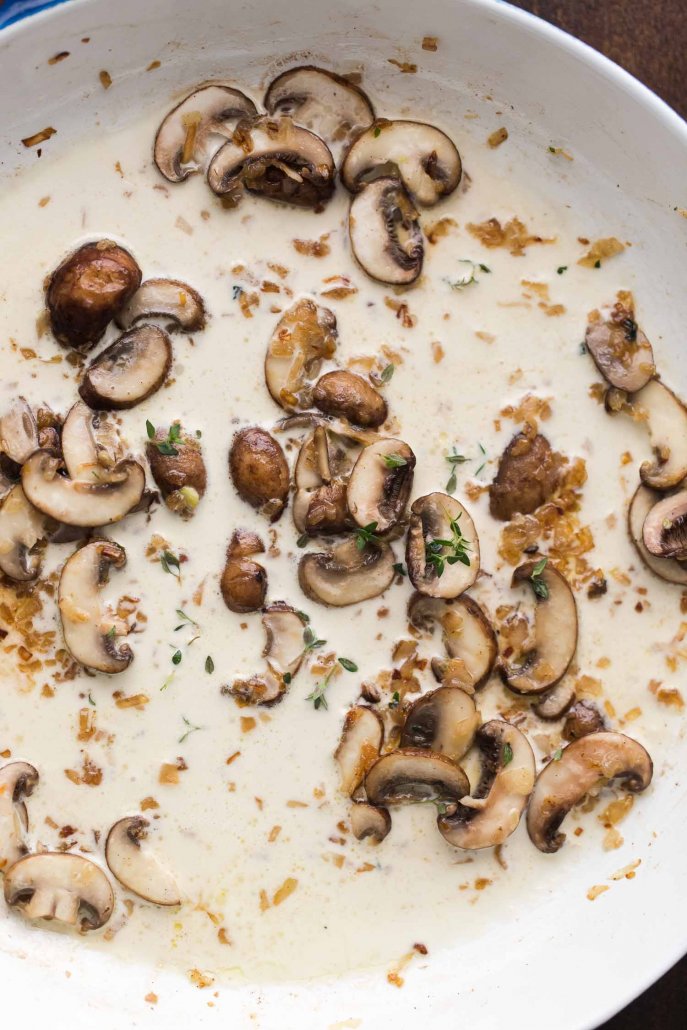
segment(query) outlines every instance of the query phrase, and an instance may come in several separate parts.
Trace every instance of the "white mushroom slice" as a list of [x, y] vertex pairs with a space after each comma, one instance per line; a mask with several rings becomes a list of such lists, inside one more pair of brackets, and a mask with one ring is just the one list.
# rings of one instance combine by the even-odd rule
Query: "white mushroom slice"
[[613, 387], [633, 393], [644, 387], [655, 374], [655, 369], [652, 346], [644, 333], [634, 320], [630, 311], [616, 304], [608, 321], [590, 322], [586, 330], [585, 344], [601, 374]]
[[45, 516], [28, 501], [21, 485], [16, 483], [9, 491], [0, 504], [0, 569], [10, 578], [16, 581], [29, 581], [35, 579], [40, 573], [42, 562], [42, 546], [48, 535]]
[[401, 748], [382, 756], [372, 765], [364, 780], [368, 800], [375, 805], [387, 806], [430, 801], [453, 805], [469, 792], [469, 781], [461, 768], [445, 756], [414, 748]]
[[181, 182], [194, 172], [204, 171], [212, 155], [221, 146], [223, 139], [230, 138], [238, 120], [258, 114], [254, 103], [240, 91], [224, 83], [210, 82], [199, 87], [168, 113], [159, 128], [155, 139], [154, 150], [155, 163], [162, 175], [171, 182]]
[[421, 122], [400, 120], [392, 121], [380, 120], [356, 138], [348, 151], [341, 167], [341, 182], [352, 192], [357, 192], [368, 182], [383, 175], [400, 177], [414, 201], [423, 206], [430, 206], [456, 189], [461, 179], [462, 167], [459, 152], [449, 137], [436, 127]]
[[415, 454], [405, 442], [395, 439], [384, 438], [366, 447], [361, 453], [350, 475], [347, 490], [348, 507], [351, 515], [359, 527], [366, 527], [373, 524], [374, 533], [384, 533], [393, 528], [404, 517], [413, 482], [416, 459]]
[[262, 621], [266, 636], [264, 655], [266, 662], [265, 672], [245, 680], [236, 679], [230, 687], [223, 688], [223, 693], [231, 695], [241, 703], [267, 706], [276, 704], [282, 700], [290, 684], [300, 668], [304, 654], [304, 622], [299, 612], [280, 601], [263, 609]]
[[648, 487], [640, 484], [632, 497], [628, 512], [628, 527], [630, 537], [640, 557], [649, 570], [663, 580], [687, 587], [687, 562], [656, 556], [650, 553], [646, 548], [643, 537], [643, 528], [647, 517], [649, 513], [661, 499], [661, 495]]
[[322, 361], [333, 357], [338, 341], [336, 317], [329, 309], [319, 306], [309, 299], [301, 299], [291, 306], [281, 317], [269, 341], [265, 362], [265, 379], [268, 390], [276, 403], [287, 411], [295, 411], [310, 405], [310, 388], [320, 372]]
[[475, 582], [480, 568], [480, 554], [479, 541], [473, 520], [461, 503], [448, 494], [437, 492], [418, 498], [412, 505], [406, 547], [406, 559], [410, 580], [420, 593], [435, 597], [452, 599], [461, 594]]
[[483, 609], [470, 597], [465, 595], [449, 600], [415, 593], [408, 604], [408, 617], [413, 626], [426, 632], [432, 632], [436, 622], [441, 626], [444, 646], [451, 664], [451, 676], [457, 676], [460, 668], [465, 686], [477, 690], [487, 682], [496, 661], [498, 650], [496, 634], [490, 621]]
[[23, 397], [18, 397], [8, 412], [0, 418], [0, 452], [6, 454], [9, 459], [19, 465], [23, 464], [27, 459], [39, 446], [37, 425], [33, 412]]
[[39, 780], [39, 774], [33, 766], [25, 762], [13, 762], [0, 769], [0, 873], [4, 873], [27, 852], [25, 837], [28, 826], [28, 816], [24, 800], [31, 795]]
[[346, 497], [346, 481], [361, 449], [361, 445], [358, 440], [329, 430], [323, 426], [318, 426], [302, 444], [294, 471], [296, 492], [293, 503], [293, 514], [294, 524], [300, 533], [328, 535], [345, 531], [351, 524]]
[[56, 920], [69, 926], [78, 926], [82, 932], [98, 929], [110, 919], [114, 905], [114, 895], [108, 878], [99, 866], [79, 854], [54, 852], [44, 852], [26, 856], [14, 864], [5, 876], [4, 891], [6, 903], [28, 919]]
[[86, 370], [78, 392], [89, 407], [96, 409], [119, 410], [132, 408], [159, 390], [169, 373], [172, 362], [172, 347], [167, 333], [155, 325], [143, 325], [126, 332], [96, 357]]
[[356, 706], [349, 710], [345, 719], [339, 744], [334, 755], [339, 771], [339, 788], [345, 794], [351, 798], [360, 785], [369, 769], [379, 756], [382, 747], [384, 734], [382, 721], [378, 713], [366, 706]]
[[376, 844], [381, 843], [391, 830], [391, 817], [385, 808], [374, 806], [362, 801], [355, 801], [351, 808], [350, 815], [351, 831], [358, 841], [369, 839]]
[[550, 854], [558, 851], [565, 839], [565, 834], [557, 831], [569, 811], [600, 783], [622, 778], [622, 788], [633, 793], [641, 792], [649, 786], [653, 773], [652, 760], [644, 747], [635, 740], [620, 733], [600, 731], [588, 734], [571, 743], [563, 750], [560, 758], [551, 760], [539, 774], [530, 801], [527, 818], [527, 828], [531, 840], [540, 851]]
[[106, 840], [105, 855], [108, 867], [117, 880], [126, 888], [145, 900], [161, 906], [173, 906], [181, 903], [180, 893], [174, 878], [170, 872], [147, 845], [149, 823], [144, 817], [136, 816], [121, 819], [111, 827]]
[[687, 476], [687, 409], [679, 397], [658, 380], [652, 379], [645, 387], [632, 396], [631, 408], [645, 420], [656, 459], [654, 462], [644, 462], [640, 468], [640, 478], [645, 485], [660, 490], [667, 490], [680, 484]]
[[535, 785], [535, 761], [531, 746], [522, 732], [505, 721], [494, 719], [484, 724], [477, 733], [476, 742], [482, 761], [482, 777], [474, 793], [474, 799], [482, 801], [478, 808], [466, 803], [458, 804], [455, 811], [438, 816], [437, 823], [440, 832], [451, 845], [464, 849], [476, 850], [501, 844], [517, 827], [528, 799]]
[[385, 177], [368, 184], [352, 199], [349, 214], [349, 234], [353, 254], [364, 271], [373, 279], [391, 285], [409, 285], [417, 279], [422, 270], [424, 255], [423, 237], [418, 214], [407, 192], [399, 180]]
[[290, 118], [275, 119], [265, 116], [254, 121], [239, 123], [231, 139], [218, 150], [208, 167], [207, 182], [215, 194], [228, 198], [229, 203], [238, 204], [244, 190], [301, 207], [318, 208], [328, 201], [334, 190], [335, 168], [331, 153], [325, 142], [308, 130], [294, 124]]
[[167, 331], [179, 330], [186, 333], [199, 331], [205, 328], [206, 314], [203, 299], [195, 289], [180, 280], [164, 278], [153, 278], [143, 282], [137, 291], [128, 302], [117, 314], [115, 320], [117, 325], [123, 329], [131, 329], [134, 324], [143, 320], [147, 323], [161, 321]]
[[50, 450], [40, 450], [35, 452], [22, 468], [22, 486], [29, 501], [37, 508], [57, 521], [72, 526], [94, 527], [107, 525], [121, 520], [138, 505], [142, 498], [145, 486], [145, 475], [142, 466], [133, 460], [124, 460], [105, 474], [96, 471], [91, 482], [70, 479], [60, 474], [60, 460]]
[[533, 706], [533, 710], [540, 718], [552, 721], [561, 718], [571, 706], [575, 700], [576, 696], [573, 680], [569, 678], [565, 678], [548, 691], [540, 701]]
[[646, 548], [653, 556], [682, 561], [687, 561], [687, 490], [683, 490], [657, 502], [647, 514], [643, 526], [643, 541]]
[[440, 687], [425, 694], [412, 703], [407, 713], [401, 736], [401, 746], [423, 749], [444, 755], [454, 761], [458, 762], [469, 749], [480, 724], [480, 717], [472, 697], [458, 687]]
[[335, 546], [329, 553], [311, 553], [304, 556], [299, 563], [299, 583], [304, 593], [311, 599], [327, 606], [340, 607], [356, 604], [380, 595], [392, 584], [395, 575], [393, 550], [386, 544], [368, 545], [361, 549], [357, 545], [355, 539], [348, 539]]
[[118, 481], [120, 476], [112, 471], [123, 454], [117, 429], [107, 414], [95, 411], [82, 401], [78, 401], [69, 411], [62, 428], [61, 443], [62, 454], [67, 473], [72, 480], [90, 483], [97, 481]]
[[348, 142], [374, 121], [374, 112], [370, 100], [360, 88], [335, 73], [313, 66], [303, 66], [290, 69], [276, 77], [268, 87], [263, 104], [270, 115], [289, 116], [296, 122], [315, 132], [329, 144]]
[[110, 568], [121, 569], [126, 563], [125, 549], [111, 540], [97, 540], [74, 552], [64, 565], [59, 582], [58, 603], [65, 643], [75, 660], [85, 667], [110, 674], [120, 673], [128, 667], [133, 659], [133, 654], [127, 643], [119, 643], [117, 632], [119, 620], [108, 612], [101, 595], [102, 587], [108, 583]]
[[509, 688], [517, 693], [528, 694], [541, 694], [553, 687], [565, 674], [574, 656], [577, 644], [578, 624], [575, 598], [567, 581], [546, 559], [524, 563], [513, 571], [511, 587], [525, 584], [530, 587], [536, 599], [533, 646], [520, 655], [502, 658], [501, 672]]

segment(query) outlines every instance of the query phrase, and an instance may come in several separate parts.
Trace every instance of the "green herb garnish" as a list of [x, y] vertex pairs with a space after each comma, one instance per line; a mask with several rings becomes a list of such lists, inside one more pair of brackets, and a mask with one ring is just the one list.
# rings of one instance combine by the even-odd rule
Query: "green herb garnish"
[[206, 673], [211, 674], [214, 672], [215, 666], [212, 658], [209, 654], [206, 658], [204, 667]]
[[177, 666], [181, 663], [182, 659], [182, 654], [181, 650], [176, 650], [171, 659], [173, 664]]
[[381, 127], [379, 126], [375, 126], [373, 132], [373, 137], [378, 138], [381, 133]]
[[105, 635], [107, 639], [111, 640], [115, 638], [116, 634], [116, 628], [113, 624], [110, 628]]
[[406, 459], [399, 455], [394, 453], [382, 455], [384, 463], [388, 469], [395, 469], [408, 465], [407, 459]]
[[391, 380], [394, 374], [395, 370], [395, 366], [392, 362], [383, 369], [379, 377], [381, 382], [388, 384]]
[[392, 566], [394, 571], [401, 576], [407, 576], [407, 571], [403, 563], [400, 563], [396, 563]]
[[[174, 423], [169, 427], [168, 435], [166, 439], [156, 444], [158, 451], [165, 456], [177, 456], [179, 452], [174, 445], [179, 443], [181, 436], [181, 427], [179, 423]], [[150, 434], [148, 427], [150, 423], [146, 423], [146, 426], [149, 436]]]
[[595, 262], [593, 267], [596, 269], [602, 268], [601, 267], [601, 260], [599, 259], [598, 258]]
[[464, 463], [468, 461], [467, 457], [457, 452], [455, 446], [452, 449], [452, 453], [445, 455], [445, 459], [451, 468], [451, 474], [446, 486], [446, 492], [450, 494], [454, 493], [457, 487], [456, 466]]
[[472, 562], [467, 552], [471, 546], [463, 535], [458, 523], [462, 513], [454, 519], [449, 519], [449, 526], [452, 534], [451, 539], [435, 539], [427, 543], [425, 548], [426, 562], [434, 568], [437, 577], [442, 577], [446, 564], [452, 565], [459, 562], [469, 567]]
[[193, 724], [184, 716], [182, 716], [182, 719], [187, 728], [186, 732], [179, 738], [178, 743], [182, 743], [194, 732], [198, 731], [202, 728]]
[[181, 623], [174, 628], [174, 633], [184, 628], [185, 625], [190, 625], [196, 627], [198, 626], [197, 622], [186, 614], [183, 610], [177, 608], [176, 613], [177, 617], [182, 620]]
[[304, 548], [307, 544], [310, 538], [307, 533], [305, 533], [298, 537], [296, 542], [298, 548]]
[[552, 756], [552, 760], [555, 761], [560, 761], [560, 760], [562, 756], [562, 748], [558, 748], [553, 752]]
[[548, 558], [544, 557], [534, 565], [530, 579], [535, 596], [540, 599], [545, 600], [549, 599], [549, 589], [545, 581], [541, 579], [542, 574], [548, 562]]
[[347, 658], [339, 657], [337, 660], [342, 667], [347, 671], [353, 673], [358, 671], [358, 666], [354, 662]]
[[511, 744], [507, 742], [503, 745], [502, 752], [502, 763], [504, 767], [508, 765], [513, 759], [513, 750]]
[[174, 575], [176, 578], [180, 579], [180, 563], [179, 558], [175, 556], [172, 552], [165, 550], [160, 555], [160, 563], [164, 572]]
[[305, 699], [312, 702], [316, 711], [322, 708], [326, 710], [328, 706], [325, 695], [335, 667], [333, 667], [323, 680], [317, 683], [309, 696]]
[[91, 705], [95, 707], [96, 703], [92, 696], [91, 692], [89, 692], [88, 697], [88, 703]]
[[557, 269], [557, 274], [561, 275], [565, 273], [567, 271], [568, 267], [569, 266], [559, 266]]
[[370, 543], [378, 543], [382, 541], [375, 533], [378, 523], [375, 521], [368, 524], [364, 527], [359, 527], [355, 532], [357, 549], [361, 551]]
[[326, 644], [326, 640], [318, 638], [310, 626], [306, 625], [303, 633], [304, 649], [304, 653], [307, 653]]
[[389, 709], [393, 709], [397, 708], [400, 702], [400, 695], [398, 691], [395, 691], [392, 696], [392, 700], [388, 704]]

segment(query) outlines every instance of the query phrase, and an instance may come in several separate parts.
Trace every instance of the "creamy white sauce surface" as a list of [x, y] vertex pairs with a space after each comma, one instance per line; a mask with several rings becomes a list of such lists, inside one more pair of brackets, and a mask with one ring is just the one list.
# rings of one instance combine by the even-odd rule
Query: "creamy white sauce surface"
[[[41, 783], [28, 803], [31, 845], [55, 848], [66, 838], [101, 863], [106, 830], [152, 797], [150, 845], [176, 876], [185, 900], [180, 909], [166, 910], [138, 901], [121, 888], [109, 931], [84, 936], [82, 945], [214, 977], [262, 980], [311, 977], [391, 964], [419, 942], [432, 951], [488, 933], [564, 888], [567, 872], [591, 852], [603, 856], [598, 810], [569, 817], [567, 845], [556, 857], [536, 853], [522, 825], [504, 847], [505, 871], [491, 851], [468, 855], [450, 848], [437, 833], [433, 805], [395, 810], [392, 832], [379, 848], [355, 841], [346, 827], [348, 803], [338, 792], [333, 756], [345, 711], [358, 697], [361, 682], [390, 667], [393, 644], [407, 635], [408, 581], [360, 607], [327, 610], [303, 597], [296, 580], [299, 551], [289, 508], [275, 527], [277, 554], [264, 555], [269, 601], [284, 600], [305, 611], [326, 648], [357, 663], [359, 673], [340, 672], [327, 691], [328, 711], [306, 701], [317, 680], [304, 665], [280, 706], [263, 710], [239, 709], [219, 688], [262, 669], [260, 615], [238, 616], [225, 609], [217, 586], [229, 537], [236, 527], [253, 528], [269, 543], [269, 525], [236, 496], [228, 475], [227, 455], [234, 431], [252, 423], [271, 428], [282, 414], [265, 389], [262, 360], [280, 309], [305, 294], [332, 308], [339, 324], [338, 362], [397, 353], [395, 374], [385, 390], [392, 428], [418, 455], [413, 496], [444, 488], [451, 472], [444, 457], [454, 446], [469, 459], [457, 469], [457, 496], [469, 508], [479, 530], [484, 576], [471, 592], [491, 610], [508, 600], [511, 569], [497, 555], [499, 526], [488, 515], [487, 495], [471, 502], [464, 491], [470, 478], [487, 484], [517, 424], [498, 413], [530, 392], [551, 399], [552, 417], [540, 426], [556, 450], [585, 459], [588, 473], [579, 520], [592, 529], [596, 547], [587, 559], [608, 576], [608, 594], [592, 602], [579, 591], [578, 672], [599, 678], [616, 715], [609, 722], [645, 743], [656, 763], [656, 785], [634, 805], [649, 806], [665, 772], [680, 713], [656, 703], [648, 684], [679, 685], [664, 658], [680, 626], [680, 590], [651, 577], [641, 566], [625, 532], [625, 508], [650, 445], [641, 428], [624, 419], [610, 420], [587, 390], [598, 375], [581, 349], [588, 310], [612, 301], [618, 288], [634, 288], [639, 316], [670, 385], [670, 364], [644, 317], [639, 266], [630, 249], [596, 270], [578, 266], [591, 225], [531, 182], [507, 148], [489, 149], [484, 125], [467, 120], [441, 125], [456, 140], [472, 183], [423, 216], [425, 227], [447, 216], [458, 224], [427, 250], [422, 283], [400, 295], [367, 279], [349, 253], [346, 223], [349, 199], [343, 188], [320, 215], [245, 197], [238, 210], [223, 210], [199, 176], [179, 186], [164, 183], [150, 161], [158, 114], [17, 177], [0, 198], [0, 223], [11, 253], [0, 294], [1, 411], [19, 394], [64, 414], [77, 398], [77, 373], [50, 334], [37, 335], [44, 278], [78, 243], [111, 236], [133, 252], [146, 277], [169, 276], [187, 281], [202, 293], [210, 314], [208, 328], [192, 338], [175, 335], [172, 382], [121, 418], [122, 433], [133, 455], [143, 454], [146, 421], [200, 431], [209, 487], [193, 519], [185, 523], [160, 506], [149, 521], [140, 513], [106, 531], [127, 549], [127, 566], [112, 575], [106, 596], [132, 595], [147, 619], [129, 639], [136, 657], [126, 673], [55, 682], [49, 665], [19, 674], [15, 633], [5, 638], [0, 675], [0, 750], [37, 765]], [[505, 222], [514, 216], [553, 244], [529, 246], [522, 257], [482, 247], [465, 226], [493, 217]], [[154, 533], [185, 558], [179, 580], [145, 555]], [[485, 720], [511, 704], [495, 677], [477, 701]], [[321, 259], [296, 253], [292, 239], [315, 240], [325, 233], [331, 252]], [[347, 276], [359, 292], [341, 301], [324, 297], [330, 276]], [[64, 770], [82, 771], [85, 757], [103, 771], [100, 785], [74, 784]], [[44, 610], [36, 625], [60, 634], [54, 599], [43, 594]], [[74, 545], [50, 545], [44, 572], [59, 570]], [[525, 281], [547, 284], [550, 303], [565, 309], [552, 317]], [[94, 711], [96, 735], [79, 741], [79, 711]], [[406, 302], [417, 324], [407, 329], [384, 298]], [[244, 317], [234, 286], [259, 293], [259, 303]], [[185, 763], [175, 786], [158, 782], [162, 764]], [[455, 291], [449, 283], [464, 277], [468, 260], [479, 263], [475, 283]], [[118, 708], [115, 692], [149, 698], [143, 708]], [[289, 877], [298, 882], [292, 894], [275, 906], [274, 895]], [[439, 637], [419, 642], [423, 657], [441, 652]], [[618, 828], [631, 843], [634, 812]], [[259, 292], [264, 279], [277, 283], [281, 292]], [[270, 262], [289, 269], [283, 280], [268, 268]], [[561, 727], [541, 724], [538, 731], [555, 736]], [[179, 608], [198, 624], [180, 626]], [[428, 668], [422, 688], [435, 686]]]

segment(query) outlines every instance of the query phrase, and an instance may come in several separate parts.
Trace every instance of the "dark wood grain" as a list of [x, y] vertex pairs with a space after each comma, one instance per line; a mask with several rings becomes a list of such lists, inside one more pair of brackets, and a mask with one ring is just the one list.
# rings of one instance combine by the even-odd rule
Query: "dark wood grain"
[[[687, 116], [687, 0], [515, 0], [516, 4], [555, 24], [588, 43], [624, 67], [647, 85], [683, 116]], [[636, 1001], [604, 1025], [603, 1030], [683, 1030], [687, 1025], [687, 957]]]
[[[590, 44], [635, 75], [683, 116], [687, 116], [687, 0], [512, 0], [516, 5], [533, 12]], [[641, 997], [604, 1025], [603, 1030], [684, 1030], [687, 1025], [687, 956]]]

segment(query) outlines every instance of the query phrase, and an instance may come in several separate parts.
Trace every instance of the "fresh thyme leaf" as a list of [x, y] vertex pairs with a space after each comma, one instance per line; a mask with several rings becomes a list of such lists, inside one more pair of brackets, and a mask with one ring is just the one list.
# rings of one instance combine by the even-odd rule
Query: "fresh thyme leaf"
[[347, 658], [339, 657], [338, 660], [339, 664], [347, 671], [353, 673], [358, 671], [358, 666], [354, 662]]
[[588, 350], [585, 342], [581, 342], [579, 346], [579, 354], [584, 355], [588, 353]]
[[198, 623], [193, 619], [187, 615], [184, 611], [180, 609], [176, 609], [176, 616], [182, 620], [181, 624], [177, 625], [174, 630], [174, 633], [184, 628], [185, 625], [190, 625], [196, 627], [198, 626]]
[[379, 537], [375, 533], [378, 523], [375, 521], [368, 524], [364, 527], [359, 527], [356, 531], [356, 545], [358, 550], [362, 551], [368, 543], [377, 543], [381, 542]]
[[297, 613], [301, 619], [304, 624], [306, 624], [310, 622], [310, 616], [306, 613], [303, 611], [298, 611]]
[[396, 469], [407, 465], [407, 460], [398, 454], [392, 453], [391, 454], [383, 455], [383, 459], [384, 463], [388, 469]]
[[446, 485], [446, 492], [450, 494], [454, 493], [457, 487], [457, 483], [456, 466], [464, 463], [468, 461], [467, 457], [457, 452], [455, 446], [452, 449], [452, 453], [445, 455], [445, 459], [451, 468], [451, 472], [450, 477]]
[[554, 761], [560, 761], [560, 760], [562, 756], [562, 748], [558, 748], [553, 752], [552, 759]]
[[287, 672], [282, 676], [284, 684], [289, 685], [292, 681], [292, 674], [288, 672]]
[[169, 429], [168, 438], [171, 443], [175, 443], [179, 441], [181, 436], [181, 427], [179, 422], [172, 424]]
[[163, 569], [163, 571], [172, 575], [179, 579], [180, 577], [180, 561], [173, 553], [168, 550], [164, 550], [160, 555], [160, 563]]
[[379, 126], [375, 126], [373, 131], [373, 135], [376, 139], [381, 133], [381, 127]]
[[398, 575], [405, 576], [408, 574], [403, 563], [400, 563], [396, 563], [393, 565], [393, 569]]
[[326, 640], [318, 638], [310, 626], [306, 625], [303, 633], [304, 649], [304, 653], [307, 653], [326, 644]]
[[209, 654], [206, 658], [204, 667], [206, 673], [211, 674], [214, 672], [215, 666], [212, 658]]
[[569, 266], [559, 266], [557, 269], [557, 274], [561, 275], [565, 273], [567, 271], [568, 267]]
[[475, 476], [479, 475], [483, 470], [485, 468], [486, 462], [483, 462], [475, 471]]
[[593, 267], [596, 269], [602, 268], [601, 267], [601, 260], [599, 259], [598, 258], [595, 262]]
[[438, 801], [434, 803], [436, 807], [438, 815], [445, 815], [448, 809], [446, 803]]
[[176, 650], [172, 657], [172, 662], [175, 666], [180, 664], [182, 660], [182, 653], [180, 650]]
[[483, 263], [479, 263], [478, 268], [482, 271], [488, 274], [492, 273], [491, 272], [491, 269]]
[[298, 548], [302, 548], [306, 546], [309, 540], [309, 535], [305, 533], [298, 537], [296, 544], [297, 543]]
[[434, 568], [435, 574], [439, 579], [445, 571], [445, 564], [452, 565], [459, 562], [468, 566], [472, 563], [467, 552], [471, 546], [464, 536], [458, 524], [460, 515], [455, 519], [449, 519], [449, 525], [452, 535], [451, 539], [435, 539], [426, 543], [425, 548], [426, 562]]
[[193, 724], [184, 716], [181, 717], [185, 725], [188, 727], [185, 733], [179, 738], [178, 743], [182, 743], [194, 732], [201, 730], [201, 727]]
[[116, 628], [114, 625], [107, 631], [106, 636], [106, 638], [110, 640], [114, 639], [116, 635]]
[[388, 707], [391, 709], [397, 708], [400, 702], [400, 695], [398, 691], [395, 691], [392, 696], [392, 699], [389, 703]]
[[92, 696], [91, 692], [89, 692], [88, 696], [88, 700], [89, 704], [95, 707], [96, 703]]
[[395, 366], [392, 362], [384, 368], [379, 377], [382, 383], [389, 383], [394, 375], [395, 370]]
[[155, 427], [150, 420], [146, 420], [146, 429], [147, 435], [149, 439], [153, 439], [156, 431]]
[[171, 456], [169, 457], [177, 456], [179, 452], [172, 444], [166, 441], [164, 441], [157, 444], [157, 448], [160, 453], [164, 456]]
[[532, 578], [540, 576], [546, 567], [549, 558], [544, 557], [536, 563], [533, 569]]
[[165, 680], [160, 688], [160, 691], [165, 691], [173, 680], [175, 675], [175, 670]]
[[236, 284], [232, 286], [232, 298], [235, 302], [239, 298], [244, 291], [242, 286]]
[[503, 745], [502, 752], [502, 762], [504, 767], [508, 765], [513, 759], [513, 750], [511, 744], [507, 742]]
[[311, 693], [305, 700], [312, 701], [314, 706], [315, 710], [324, 709], [329, 709], [325, 695], [334, 669], [332, 668], [322, 681], [318, 682]]
[[547, 564], [548, 560], [545, 556], [535, 564], [530, 579], [536, 597], [543, 600], [547, 600], [549, 596], [549, 590], [547, 584], [540, 578]]
[[457, 279], [453, 281], [447, 280], [451, 290], [458, 291], [478, 281], [475, 276], [476, 265], [471, 259], [460, 259], [460, 263], [464, 263], [470, 266], [469, 272], [462, 278]]

